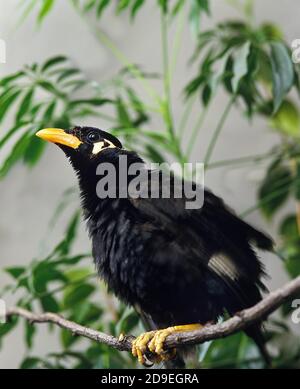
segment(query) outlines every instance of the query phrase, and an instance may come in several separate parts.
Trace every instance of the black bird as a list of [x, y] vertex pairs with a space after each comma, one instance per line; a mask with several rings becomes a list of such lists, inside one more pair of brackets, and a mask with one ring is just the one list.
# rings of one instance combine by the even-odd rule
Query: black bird
[[[142, 159], [135, 152], [125, 150], [119, 140], [111, 134], [93, 127], [77, 127], [67, 130], [49, 128], [39, 131], [36, 136], [56, 144], [61, 148], [69, 159], [78, 177], [84, 214], [92, 242], [94, 260], [99, 274], [120, 299], [137, 310], [151, 331], [141, 335], [134, 341], [132, 352], [144, 365], [149, 357], [156, 361], [170, 359], [175, 353], [163, 349], [164, 340], [171, 333], [196, 329], [210, 322], [215, 322], [226, 313], [232, 315], [241, 310], [254, 305], [261, 300], [261, 293], [265, 288], [261, 280], [265, 271], [254, 250], [254, 246], [260, 249], [271, 250], [273, 245], [271, 239], [239, 218], [224, 203], [221, 199], [208, 190], [204, 189], [204, 203], [200, 209], [187, 209], [186, 205], [187, 195], [177, 199], [171, 192], [171, 198], [162, 198], [161, 193], [161, 175], [154, 180], [154, 186], [160, 186], [160, 194], [158, 198], [131, 196], [128, 189], [136, 175], [130, 173], [130, 167], [137, 163], [142, 164], [148, 175], [147, 182], [153, 172], [146, 169]], [[125, 183], [116, 182], [111, 189], [118, 195], [100, 198], [97, 192], [99, 180], [106, 177], [103, 169], [108, 163], [114, 167]], [[269, 361], [262, 332], [261, 323], [248, 327], [246, 332], [257, 344], [264, 358]], [[128, 191], [127, 196], [120, 196], [119, 191], [125, 187]], [[172, 177], [169, 182], [173, 190], [178, 184]], [[177, 352], [177, 361], [181, 360]]]

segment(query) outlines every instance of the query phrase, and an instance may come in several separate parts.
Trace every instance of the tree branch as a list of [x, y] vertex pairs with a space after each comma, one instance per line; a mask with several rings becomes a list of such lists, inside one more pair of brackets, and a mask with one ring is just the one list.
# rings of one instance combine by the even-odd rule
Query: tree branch
[[[266, 319], [268, 315], [273, 312], [285, 302], [300, 292], [300, 276], [266, 296], [264, 299], [254, 306], [238, 313], [234, 316], [221, 324], [209, 325], [200, 330], [171, 334], [167, 338], [165, 344], [165, 349], [186, 345], [192, 345], [202, 343], [206, 341], [225, 337], [244, 329], [255, 322]], [[19, 307], [15, 307], [8, 310], [6, 315], [7, 319], [13, 316], [20, 316], [32, 323], [45, 323], [50, 322], [70, 331], [75, 335], [82, 336], [122, 351], [130, 351], [133, 338], [133, 336], [125, 336], [119, 339], [65, 319], [58, 314], [48, 313], [36, 314]]]

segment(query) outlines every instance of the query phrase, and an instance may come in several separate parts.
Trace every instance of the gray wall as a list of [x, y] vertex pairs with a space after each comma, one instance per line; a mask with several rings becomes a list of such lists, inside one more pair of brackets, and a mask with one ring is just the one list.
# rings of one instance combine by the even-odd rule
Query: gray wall
[[[45, 237], [47, 225], [63, 189], [74, 184], [75, 178], [63, 155], [56, 148], [51, 146], [47, 150], [40, 164], [30, 171], [20, 165], [14, 168], [5, 180], [0, 182], [0, 255], [0, 267], [12, 265], [26, 265], [35, 256], [59, 240], [63, 230], [62, 221], [50, 236], [45, 247], [41, 248], [40, 241]], [[83, 23], [67, 1], [58, 1], [53, 12], [39, 30], [32, 16], [21, 26], [15, 27], [19, 15], [18, 0], [0, 0], [0, 38], [5, 39], [7, 43], [7, 64], [0, 64], [0, 77], [17, 70], [25, 64], [43, 60], [53, 55], [63, 53], [72, 58], [76, 64], [86, 70], [89, 76], [100, 81], [108, 78], [120, 68], [119, 64], [107, 50], [99, 46], [90, 32], [88, 26]], [[101, 21], [102, 27], [133, 62], [145, 64], [148, 71], [158, 71], [161, 67], [161, 59], [159, 45], [160, 32], [159, 19], [154, 2], [148, 0], [147, 8], [138, 16], [133, 27], [129, 25], [127, 16], [116, 17], [108, 13]], [[214, 155], [215, 160], [244, 156], [266, 151], [278, 140], [263, 120], [256, 120], [250, 125], [238, 111], [232, 111]], [[250, 167], [231, 169], [220, 169], [209, 173], [206, 178], [206, 184], [225, 199], [229, 204], [239, 212], [247, 208], [255, 203], [255, 195], [259, 180], [264, 175], [264, 166], [254, 169]], [[300, 3], [293, 0], [259, 0], [256, 6], [257, 21], [271, 20], [280, 24], [285, 32], [288, 42], [300, 37], [299, 23], [300, 13]], [[175, 120], [178, 121], [182, 110], [180, 92], [184, 84], [192, 75], [186, 64], [193, 47], [187, 27], [183, 39], [184, 44], [180, 52], [178, 65], [172, 87]], [[194, 161], [201, 160], [212, 131], [227, 101], [227, 97], [221, 93], [217, 98], [210, 110], [193, 156]], [[7, 339], [0, 353], [0, 367], [16, 367], [24, 354], [22, 338], [22, 327]], [[270, 289], [278, 286], [285, 280], [280, 262], [272, 255], [264, 255], [263, 259], [271, 276], [269, 283]], [[213, 0], [212, 5], [213, 22], [239, 15], [225, 1]], [[35, 346], [34, 353], [43, 355], [48, 352], [55, 349], [56, 342], [39, 326], [39, 340]], [[275, 227], [266, 224], [256, 211], [247, 217], [249, 221], [274, 235]], [[89, 250], [89, 243], [83, 227], [77, 248], [78, 252]], [[104, 128], [108, 124], [94, 119], [88, 123]], [[11, 123], [8, 119], [1, 127], [1, 135], [5, 132]], [[0, 286], [9, 280], [5, 275], [0, 274]], [[212, 22], [206, 19], [203, 27], [208, 27]], [[196, 109], [191, 119], [191, 124], [198, 113]], [[15, 297], [11, 296], [8, 302], [13, 303]], [[5, 153], [1, 153], [0, 160], [4, 159]]]

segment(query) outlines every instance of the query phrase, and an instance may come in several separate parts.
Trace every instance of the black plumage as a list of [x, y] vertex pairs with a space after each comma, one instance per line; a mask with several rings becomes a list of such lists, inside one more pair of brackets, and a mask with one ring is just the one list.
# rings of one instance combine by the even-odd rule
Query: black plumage
[[[78, 176], [84, 213], [92, 241], [93, 255], [98, 272], [113, 292], [125, 303], [135, 307], [151, 327], [160, 329], [171, 326], [215, 321], [227, 311], [231, 315], [260, 301], [264, 286], [261, 280], [264, 270], [254, 250], [254, 246], [266, 250], [272, 250], [272, 241], [264, 234], [237, 217], [224, 203], [221, 199], [206, 189], [203, 207], [199, 209], [186, 209], [185, 204], [186, 198], [113, 198], [99, 199], [96, 193], [96, 185], [102, 177], [96, 174], [97, 165], [110, 162], [118, 169], [120, 156], [127, 155], [128, 167], [135, 162], [144, 162], [136, 153], [122, 149], [121, 143], [113, 136], [103, 131], [89, 127], [77, 127], [64, 133], [80, 140], [80, 144], [74, 147], [55, 138], [51, 139], [41, 132], [39, 136], [58, 144], [69, 158]], [[268, 358], [265, 348], [260, 323], [247, 329], [247, 333], [255, 340], [264, 356]], [[100, 152], [94, 153], [94, 146], [101, 143]], [[172, 186], [179, 185], [174, 177], [170, 181]], [[160, 180], [154, 180], [154, 185], [162, 185]], [[134, 177], [128, 176], [128, 184]]]

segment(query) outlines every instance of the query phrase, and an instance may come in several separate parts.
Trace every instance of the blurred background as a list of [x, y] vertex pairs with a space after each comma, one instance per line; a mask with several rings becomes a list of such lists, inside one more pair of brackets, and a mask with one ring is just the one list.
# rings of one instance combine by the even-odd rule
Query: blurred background
[[[142, 66], [143, 71], [153, 74], [162, 74], [162, 65], [160, 12], [156, 2], [147, 0], [132, 23], [127, 12], [116, 14], [114, 8], [108, 8], [99, 20], [88, 14], [83, 18], [68, 1], [56, 1], [51, 11], [40, 24], [36, 22], [37, 12], [29, 12], [25, 21], [20, 21], [22, 11], [19, 0], [0, 1], [0, 38], [5, 40], [7, 48], [7, 63], [0, 65], [0, 78], [18, 72], [26, 64], [43, 63], [48, 59], [61, 54], [71, 59], [72, 66], [83, 70], [87, 79], [102, 84], [114, 77], [124, 65], [105, 45], [101, 45], [91, 29], [92, 24], [100, 26], [101, 30], [131, 62]], [[1, 249], [0, 268], [15, 266], [25, 267], [51, 250], [63, 238], [68, 221], [80, 204], [75, 193], [72, 202], [64, 212], [54, 228], [49, 228], [49, 224], [65, 190], [76, 185], [74, 174], [62, 153], [50, 145], [46, 149], [38, 163], [30, 169], [22, 163], [16, 163], [0, 182], [1, 191], [0, 244]], [[212, 162], [268, 153], [282, 141], [282, 134], [269, 127], [268, 118], [262, 115], [255, 115], [250, 119], [246, 118], [245, 111], [236, 105], [231, 109], [213, 154]], [[257, 194], [266, 175], [268, 162], [257, 164], [225, 165], [206, 171], [205, 184], [223, 198], [239, 214], [257, 204]], [[171, 98], [174, 123], [178, 124], [182, 120], [184, 95], [183, 90], [188, 82], [193, 79], [200, 63], [188, 64], [196, 45], [189, 23], [186, 19], [182, 24], [182, 43], [178, 49], [177, 61], [171, 84]], [[300, 36], [299, 24], [300, 4], [292, 0], [286, 0], [283, 5], [281, 0], [255, 1], [254, 10], [254, 24], [258, 26], [265, 21], [278, 25], [283, 32], [286, 44], [289, 48], [292, 41]], [[209, 107], [188, 161], [203, 161], [213, 131], [228, 102], [228, 92], [220, 88]], [[0, 353], [0, 368], [17, 368], [29, 351], [23, 341], [23, 325], [20, 325], [5, 338]], [[230, 2], [217, 0], [211, 0], [210, 5], [210, 16], [202, 14], [199, 28], [202, 32], [216, 27], [217, 23], [228, 20], [245, 18], [241, 9]], [[247, 214], [246, 220], [278, 239], [278, 228], [283, 216], [296, 208], [293, 198], [283, 205], [269, 222], [258, 208]], [[262, 253], [262, 259], [270, 276], [266, 283], [271, 290], [283, 285], [289, 277], [283, 262], [274, 255]], [[37, 326], [32, 354], [42, 356], [58, 351], [60, 340], [45, 326]], [[103, 117], [85, 116], [73, 120], [79, 125], [87, 124], [105, 129], [113, 127], [104, 115], [112, 115], [110, 108], [103, 107]], [[83, 222], [80, 222], [77, 236], [72, 248], [73, 253], [89, 253], [90, 246]], [[193, 128], [203, 107], [198, 100], [191, 108], [182, 141], [183, 146], [188, 143], [188, 129]], [[9, 111], [1, 123], [1, 137], [13, 126], [18, 106]], [[0, 163], [5, 162], [15, 141], [12, 137], [1, 150]], [[178, 32], [178, 25], [176, 21], [169, 26], [169, 45], [172, 46]], [[159, 95], [163, 95], [163, 84], [160, 79], [150, 77], [149, 81]], [[12, 282], [8, 272], [1, 272], [0, 277], [0, 287]], [[5, 298], [8, 305], [15, 304], [18, 296], [18, 290], [16, 294], [8, 293]], [[133, 81], [141, 100], [147, 100], [147, 92]], [[158, 132], [163, 126], [160, 120], [154, 117], [150, 124]], [[79, 89], [75, 93], [76, 99], [85, 98], [87, 92]]]

